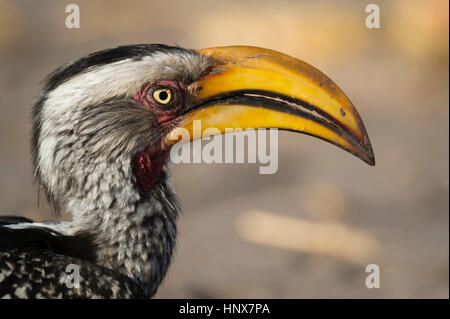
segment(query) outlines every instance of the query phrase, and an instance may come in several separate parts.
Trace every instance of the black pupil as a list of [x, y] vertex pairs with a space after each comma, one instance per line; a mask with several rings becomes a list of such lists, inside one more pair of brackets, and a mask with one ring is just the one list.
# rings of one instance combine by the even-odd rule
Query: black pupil
[[166, 101], [168, 98], [168, 93], [166, 91], [162, 91], [159, 93], [159, 97], [162, 101]]

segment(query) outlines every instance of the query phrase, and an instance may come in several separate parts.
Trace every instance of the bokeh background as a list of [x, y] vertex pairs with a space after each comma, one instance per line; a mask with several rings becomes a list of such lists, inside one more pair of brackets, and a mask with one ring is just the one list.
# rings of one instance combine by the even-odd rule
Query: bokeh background
[[[258, 175], [258, 164], [190, 164], [172, 165], [172, 182], [183, 204], [184, 212], [179, 223], [179, 245], [166, 279], [156, 297], [319, 298], [411, 298], [448, 298], [449, 288], [449, 53], [448, 1], [249, 1], [199, 0], [131, 1], [0, 1], [0, 214], [17, 214], [40, 220], [54, 218], [47, 206], [37, 206], [37, 189], [33, 186], [29, 150], [30, 108], [41, 87], [40, 80], [57, 66], [96, 50], [131, 43], [163, 43], [195, 48], [235, 44], [260, 46], [275, 49], [303, 59], [325, 72], [345, 91], [361, 114], [373, 144], [378, 165], [371, 167], [340, 149], [307, 136], [284, 132], [279, 135], [279, 169], [276, 175]], [[365, 6], [373, 2], [381, 8], [381, 29], [366, 29]], [[81, 12], [81, 29], [67, 29], [65, 7], [70, 3], [79, 4]], [[367, 290], [365, 266], [372, 263], [379, 265], [381, 272], [381, 288]]]

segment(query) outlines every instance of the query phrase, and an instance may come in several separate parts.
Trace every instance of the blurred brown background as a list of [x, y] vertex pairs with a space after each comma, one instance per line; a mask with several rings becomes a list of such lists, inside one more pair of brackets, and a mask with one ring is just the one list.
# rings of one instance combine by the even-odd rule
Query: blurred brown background
[[[307, 136], [281, 132], [279, 140], [279, 169], [276, 175], [259, 175], [256, 164], [172, 165], [172, 181], [183, 203], [184, 212], [179, 223], [179, 245], [168, 275], [156, 297], [328, 298], [431, 297], [448, 298], [449, 278], [449, 143], [448, 1], [193, 1], [0, 1], [0, 214], [17, 214], [40, 220], [53, 218], [47, 206], [38, 207], [36, 190], [33, 186], [29, 152], [30, 108], [40, 89], [39, 81], [57, 66], [96, 50], [131, 43], [163, 43], [195, 48], [236, 44], [261, 46], [281, 51], [305, 60], [325, 72], [345, 91], [361, 114], [373, 144], [378, 166], [370, 167], [340, 149]], [[365, 266], [371, 263], [379, 264], [381, 271], [381, 289], [365, 288]], [[368, 3], [377, 3], [381, 10], [381, 29], [367, 29], [365, 8]], [[81, 13], [81, 29], [67, 29], [65, 8], [68, 3], [78, 3]]]

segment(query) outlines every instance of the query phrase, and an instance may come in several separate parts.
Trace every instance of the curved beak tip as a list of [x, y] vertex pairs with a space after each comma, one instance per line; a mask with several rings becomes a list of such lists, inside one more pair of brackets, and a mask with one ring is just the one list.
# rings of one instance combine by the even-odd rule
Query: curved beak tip
[[373, 149], [370, 143], [370, 141], [367, 145], [367, 147], [366, 151], [364, 155], [366, 155], [361, 159], [371, 166], [375, 166], [376, 163], [374, 154]]

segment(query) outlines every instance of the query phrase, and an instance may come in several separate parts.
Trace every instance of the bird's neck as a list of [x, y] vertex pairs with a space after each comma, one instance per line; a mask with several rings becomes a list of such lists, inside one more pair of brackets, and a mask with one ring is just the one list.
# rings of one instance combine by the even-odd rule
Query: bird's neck
[[144, 194], [136, 193], [130, 193], [128, 197], [120, 197], [120, 192], [116, 194], [109, 194], [116, 203], [108, 209], [94, 211], [79, 209], [73, 214], [73, 233], [82, 233], [87, 232], [93, 236], [96, 247], [96, 263], [102, 266], [123, 272], [139, 282], [149, 296], [153, 295], [156, 291], [167, 271], [176, 242], [176, 221], [178, 213], [178, 207], [176, 198], [168, 184], [165, 170], [164, 169], [158, 181], [154, 183], [152, 188]]

